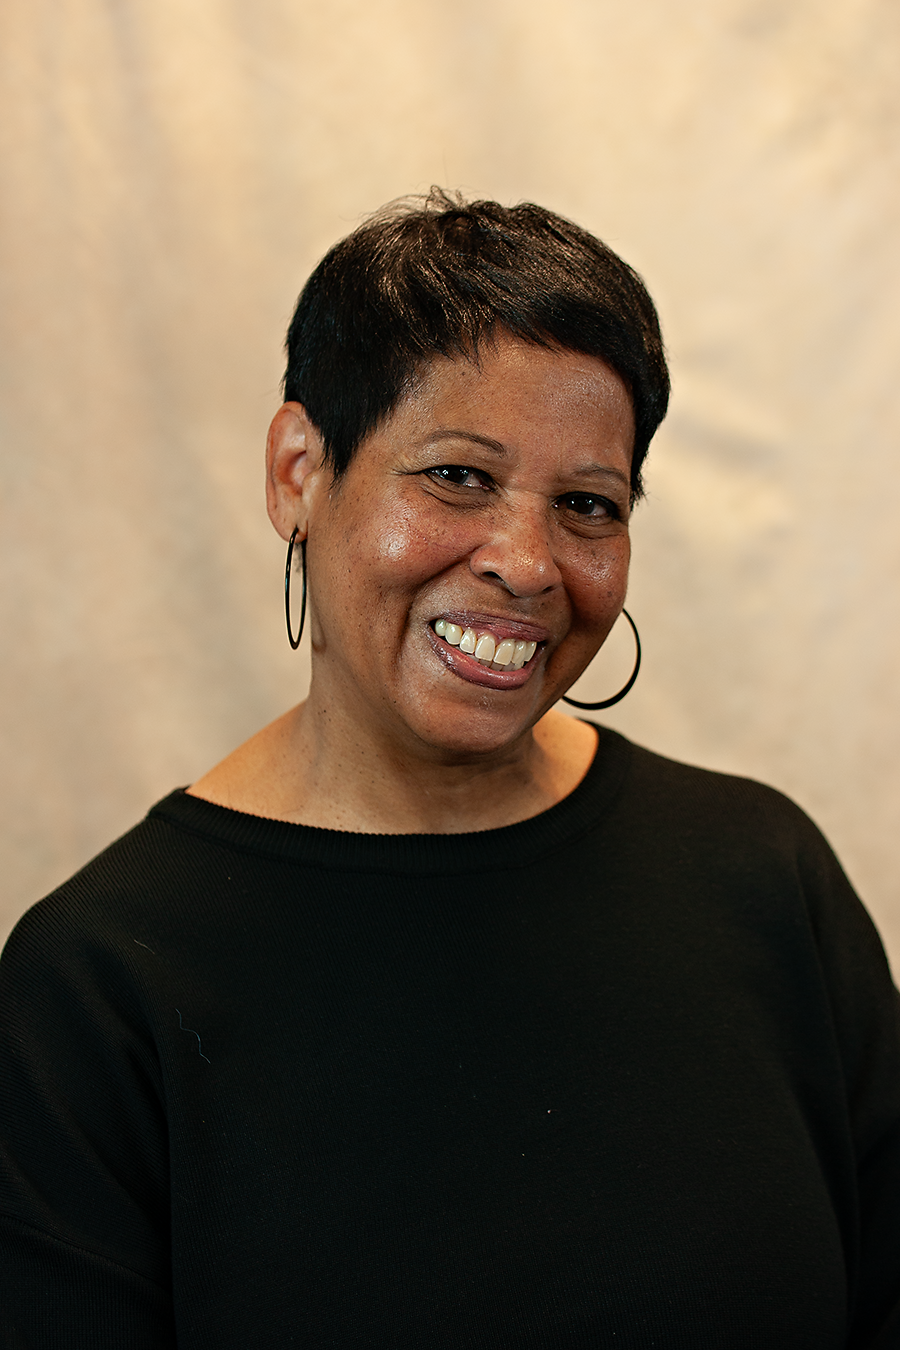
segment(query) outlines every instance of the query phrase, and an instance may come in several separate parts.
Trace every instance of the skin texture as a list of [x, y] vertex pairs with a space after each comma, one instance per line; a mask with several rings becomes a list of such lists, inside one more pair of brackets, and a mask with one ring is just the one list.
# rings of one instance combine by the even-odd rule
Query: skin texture
[[[308, 699], [253, 738], [189, 790], [200, 797], [253, 814], [324, 827], [380, 833], [457, 832], [498, 827], [540, 813], [569, 793], [584, 776], [595, 750], [594, 730], [552, 709], [604, 642], [624, 603], [629, 563], [629, 472], [634, 430], [630, 397], [620, 377], [598, 358], [530, 345], [503, 334], [471, 360], [434, 360], [387, 420], [366, 438], [337, 486], [322, 458], [322, 440], [299, 403], [284, 404], [269, 431], [267, 493], [270, 518], [285, 540], [296, 526], [307, 542], [313, 675]], [[516, 680], [488, 675], [435, 638], [432, 625], [442, 614], [503, 635], [518, 623], [542, 638], [535, 657]]]

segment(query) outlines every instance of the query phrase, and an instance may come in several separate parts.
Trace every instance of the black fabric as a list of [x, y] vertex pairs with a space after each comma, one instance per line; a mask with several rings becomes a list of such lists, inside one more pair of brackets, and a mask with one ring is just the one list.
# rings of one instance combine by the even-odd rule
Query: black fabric
[[578, 1347], [817, 1350], [900, 1347], [900, 1041], [896, 1000], [878, 937], [824, 841], [801, 811], [769, 788], [665, 761], [604, 730], [594, 765], [578, 790], [548, 813], [505, 829], [455, 836], [359, 836], [260, 820], [173, 792], [141, 824], [20, 921], [2, 961], [2, 1346], [49, 1350], [223, 1350], [293, 1346], [401, 1350], [560, 1350]]

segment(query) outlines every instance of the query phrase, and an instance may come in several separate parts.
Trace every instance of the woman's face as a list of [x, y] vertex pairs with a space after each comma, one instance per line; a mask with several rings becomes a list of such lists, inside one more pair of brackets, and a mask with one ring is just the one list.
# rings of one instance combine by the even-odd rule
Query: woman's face
[[308, 532], [307, 554], [313, 651], [313, 689], [337, 715], [347, 715], [400, 748], [453, 758], [494, 753], [515, 743], [574, 682], [606, 637], [624, 603], [630, 551], [628, 521], [634, 423], [630, 396], [621, 378], [601, 360], [565, 351], [542, 349], [505, 336], [481, 350], [479, 361], [437, 359], [383, 425], [364, 440], [344, 477], [334, 488], [314, 446], [296, 472], [302, 483], [295, 518]]

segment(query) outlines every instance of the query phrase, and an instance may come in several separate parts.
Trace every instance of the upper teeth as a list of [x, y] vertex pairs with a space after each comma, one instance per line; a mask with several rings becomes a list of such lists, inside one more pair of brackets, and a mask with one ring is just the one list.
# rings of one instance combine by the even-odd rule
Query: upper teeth
[[442, 618], [435, 622], [434, 627], [436, 634], [452, 646], [458, 646], [460, 650], [472, 655], [481, 663], [496, 669], [518, 670], [529, 661], [538, 647], [535, 641], [525, 641], [506, 638], [497, 643], [495, 638], [489, 633], [478, 634], [473, 628], [464, 628]]

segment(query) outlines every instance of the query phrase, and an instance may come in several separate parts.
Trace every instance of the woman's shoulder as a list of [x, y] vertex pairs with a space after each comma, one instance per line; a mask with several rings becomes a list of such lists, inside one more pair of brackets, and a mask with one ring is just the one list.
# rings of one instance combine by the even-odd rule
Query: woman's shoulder
[[[176, 910], [184, 893], [186, 880], [207, 870], [203, 840], [178, 823], [178, 806], [185, 793], [179, 788], [151, 808], [146, 816], [43, 898], [27, 909], [11, 932], [4, 950], [4, 965], [21, 960], [42, 966], [51, 961], [58, 968], [90, 952], [99, 953], [124, 946], [139, 947], [154, 924], [165, 920], [166, 911]], [[192, 888], [198, 898], [205, 888], [202, 884]]]
[[628, 771], [617, 805], [622, 843], [633, 859], [648, 857], [669, 876], [672, 887], [687, 895], [697, 884], [718, 887], [759, 914], [791, 914], [810, 931], [824, 964], [833, 972], [855, 965], [886, 975], [887, 965], [880, 937], [828, 840], [804, 809], [782, 791], [751, 778], [687, 764], [629, 743]]
[[731, 839], [735, 834], [746, 837], [762, 832], [766, 837], [825, 842], [820, 830], [802, 807], [783, 791], [759, 780], [735, 773], [708, 768], [671, 758], [629, 741], [625, 808], [639, 801], [643, 811], [657, 818], [670, 817], [673, 824], [687, 830], [693, 835], [724, 832]]

